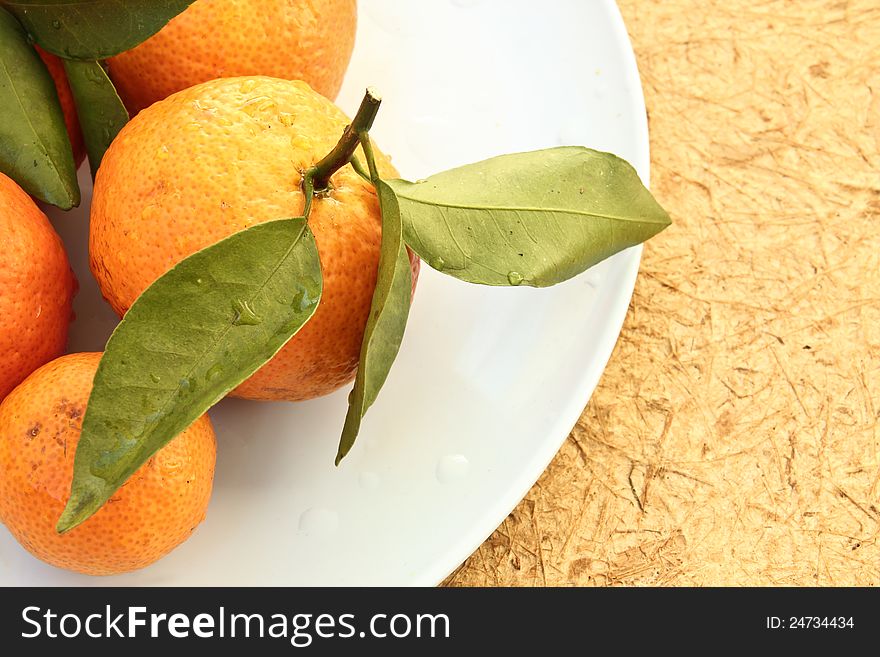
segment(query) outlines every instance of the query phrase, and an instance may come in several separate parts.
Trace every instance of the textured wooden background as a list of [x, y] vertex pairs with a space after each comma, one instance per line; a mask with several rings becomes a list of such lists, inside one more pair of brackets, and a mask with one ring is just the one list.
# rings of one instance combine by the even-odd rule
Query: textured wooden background
[[646, 247], [642, 269], [623, 333], [597, 391], [556, 459], [517, 509], [447, 583], [451, 585], [875, 585], [880, 584], [880, 237], [880, 4], [875, 0], [620, 0], [637, 56], [649, 111], [653, 167], [652, 189], [673, 216], [675, 225]]

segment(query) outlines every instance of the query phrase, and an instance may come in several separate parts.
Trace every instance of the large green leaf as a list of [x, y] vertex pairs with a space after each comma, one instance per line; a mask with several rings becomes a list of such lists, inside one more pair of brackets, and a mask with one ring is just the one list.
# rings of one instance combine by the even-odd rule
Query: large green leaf
[[377, 180], [375, 183], [379, 197], [382, 217], [382, 234], [381, 251], [377, 282], [363, 339], [358, 370], [354, 388], [349, 398], [349, 406], [336, 459], [337, 465], [348, 454], [358, 434], [363, 416], [375, 400], [386, 379], [399, 350], [408, 317], [412, 292], [412, 272], [407, 250], [402, 238], [401, 218], [394, 194], [384, 182]]
[[174, 17], [186, 9], [195, 0], [0, 0], [3, 5], [16, 16], [35, 41], [46, 50], [68, 59], [96, 60], [113, 56], [136, 46], [157, 32]]
[[109, 340], [94, 381], [75, 458], [71, 496], [57, 527], [66, 532], [89, 518], [148, 459], [272, 357], [315, 313], [322, 291], [322, 274], [315, 241], [303, 217], [262, 223], [234, 235], [187, 258], [155, 282], [136, 301]]
[[493, 285], [527, 285], [541, 288], [569, 279], [613, 254], [649, 239], [669, 225], [671, 219], [641, 182], [633, 167], [617, 156], [581, 147], [565, 147], [502, 156], [441, 173], [415, 183], [399, 180], [386, 181], [396, 195], [403, 222], [406, 243], [435, 269], [469, 282]]
[[0, 7], [0, 171], [13, 179], [27, 192], [41, 200], [67, 210], [79, 203], [80, 197], [72, 151], [65, 126], [63, 114], [52, 78], [21, 27], [11, 15]]
[[96, 174], [104, 154], [112, 141], [129, 119], [129, 115], [101, 63], [94, 61], [64, 60], [65, 69], [75, 100], [79, 119], [88, 153], [92, 176]]

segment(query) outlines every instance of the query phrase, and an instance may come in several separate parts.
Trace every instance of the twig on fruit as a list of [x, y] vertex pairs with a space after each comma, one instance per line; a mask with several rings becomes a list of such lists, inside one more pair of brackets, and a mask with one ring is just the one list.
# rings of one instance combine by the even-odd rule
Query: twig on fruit
[[303, 183], [304, 191], [310, 184], [314, 193], [326, 192], [330, 186], [330, 179], [333, 174], [351, 161], [357, 147], [362, 141], [361, 134], [369, 131], [374, 121], [381, 103], [381, 96], [374, 88], [369, 87], [366, 91], [363, 101], [351, 124], [346, 128], [339, 142], [329, 154], [307, 171]]

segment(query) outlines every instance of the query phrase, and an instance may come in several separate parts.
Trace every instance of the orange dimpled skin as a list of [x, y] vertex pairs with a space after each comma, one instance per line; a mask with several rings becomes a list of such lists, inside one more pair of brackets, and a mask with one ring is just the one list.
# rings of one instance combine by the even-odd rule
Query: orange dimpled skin
[[73, 152], [77, 168], [84, 161], [86, 152], [73, 94], [69, 84], [63, 64], [61, 59], [35, 46], [37, 51], [44, 63], [54, 82], [64, 116], [66, 126]]
[[[181, 92], [142, 111], [122, 131], [106, 153], [96, 179], [90, 222], [90, 256], [92, 269], [104, 295], [117, 312], [123, 314], [145, 288], [183, 258], [238, 231], [264, 221], [300, 216], [304, 205], [302, 173], [333, 149], [350, 120], [332, 103], [300, 82], [261, 77], [215, 80]], [[377, 275], [381, 238], [381, 219], [375, 188], [346, 165], [331, 178], [332, 190], [326, 197], [315, 198], [309, 220], [321, 261], [324, 285], [321, 303], [311, 321], [270, 361], [234, 392], [250, 399], [298, 401], [330, 393], [354, 378]], [[376, 151], [377, 163], [382, 177], [397, 176], [387, 157]], [[411, 256], [414, 278], [418, 271], [418, 258]]]
[[203, 416], [145, 463], [93, 517], [63, 536], [54, 529], [70, 494], [74, 457], [88, 399], [101, 354], [95, 353], [67, 355], [48, 364], [31, 375], [0, 404], [0, 519], [22, 546], [38, 558], [54, 566], [92, 575], [112, 575], [139, 569], [153, 563], [187, 539], [204, 518], [211, 493], [216, 451], [214, 431], [207, 416]]
[[64, 352], [66, 343], [76, 285], [62, 242], [47, 218], [28, 194], [9, 178], [0, 173], [0, 400], [37, 368]]
[[357, 16], [356, 0], [197, 0], [155, 35], [140, 45], [109, 60], [111, 76], [129, 111], [134, 114], [174, 93], [209, 80], [225, 77], [263, 75], [306, 82], [321, 94], [333, 99], [338, 93], [354, 47]]

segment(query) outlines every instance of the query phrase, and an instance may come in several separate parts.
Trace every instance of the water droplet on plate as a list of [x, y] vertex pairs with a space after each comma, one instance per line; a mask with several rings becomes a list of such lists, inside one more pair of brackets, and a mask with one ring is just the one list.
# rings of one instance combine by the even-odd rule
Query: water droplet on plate
[[329, 509], [318, 507], [312, 507], [303, 512], [300, 516], [298, 526], [299, 530], [306, 533], [318, 536], [326, 536], [334, 533], [338, 528], [339, 522], [337, 513]]
[[359, 474], [359, 484], [362, 489], [369, 490], [377, 490], [381, 482], [379, 475], [373, 472], [366, 471]]
[[446, 484], [463, 479], [467, 476], [470, 464], [467, 458], [460, 454], [450, 454], [442, 457], [437, 464], [435, 474], [439, 483]]
[[433, 268], [439, 271], [443, 271], [446, 264], [444, 260], [441, 256], [436, 256], [429, 261], [429, 265]]
[[514, 271], [509, 272], [507, 277], [510, 285], [514, 286], [518, 286], [522, 284], [524, 277], [521, 273]]

